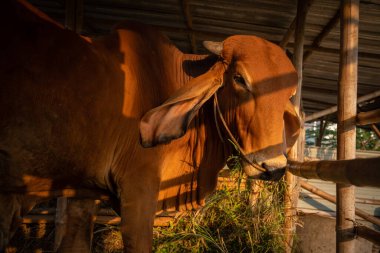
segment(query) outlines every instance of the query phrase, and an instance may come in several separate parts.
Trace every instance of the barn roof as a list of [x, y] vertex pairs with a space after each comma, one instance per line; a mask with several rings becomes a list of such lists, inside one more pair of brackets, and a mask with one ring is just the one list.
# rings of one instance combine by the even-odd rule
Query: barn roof
[[[289, 51], [293, 52], [293, 35], [287, 43], [286, 39], [294, 27], [297, 5], [296, 0], [244, 0], [236, 1], [228, 0], [142, 0], [138, 1], [126, 0], [84, 0], [83, 5], [83, 17], [81, 33], [92, 36], [107, 34], [115, 24], [122, 20], [131, 20], [154, 25], [164, 32], [183, 52], [205, 53], [201, 43], [204, 40], [211, 40], [220, 41], [230, 35], [237, 34], [250, 34], [262, 37], [275, 43], [285, 45]], [[302, 104], [306, 115], [325, 109], [337, 104], [337, 84], [339, 72], [339, 1], [323, 0], [314, 0], [309, 10], [305, 31], [305, 44]], [[360, 5], [359, 38], [358, 97], [380, 90], [380, 0], [361, 0]], [[31, 3], [61, 23], [65, 23], [65, 0], [30, 0]], [[366, 104], [367, 107], [380, 107], [380, 98], [371, 105]]]

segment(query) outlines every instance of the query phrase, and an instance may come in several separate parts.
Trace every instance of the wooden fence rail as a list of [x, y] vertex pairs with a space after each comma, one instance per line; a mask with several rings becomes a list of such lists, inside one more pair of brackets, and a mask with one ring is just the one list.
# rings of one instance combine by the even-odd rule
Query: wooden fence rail
[[365, 226], [360, 225], [356, 225], [358, 226], [355, 226], [356, 234], [357, 235], [377, 245], [380, 245], [380, 232], [376, 231]]
[[312, 161], [302, 162], [288, 161], [288, 171], [297, 176], [309, 179], [319, 179], [327, 181], [331, 181], [337, 183], [349, 184], [357, 186], [369, 186], [380, 187], [380, 157], [375, 158], [355, 159], [348, 160], [328, 161], [327, 160], [321, 161]]
[[[318, 196], [335, 204], [336, 204], [336, 197], [328, 193], [323, 191], [312, 185], [308, 183], [303, 180], [300, 181], [300, 186], [310, 192], [313, 193]], [[362, 210], [357, 208], [355, 208], [355, 214], [360, 217], [380, 227], [380, 219], [368, 214]]]

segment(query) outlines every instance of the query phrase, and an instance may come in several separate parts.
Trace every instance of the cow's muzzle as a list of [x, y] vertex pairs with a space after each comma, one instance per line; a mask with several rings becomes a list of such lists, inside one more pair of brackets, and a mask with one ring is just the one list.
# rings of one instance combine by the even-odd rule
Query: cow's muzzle
[[[260, 165], [254, 162], [255, 166], [252, 166], [253, 162], [247, 162], [247, 159], [243, 159], [242, 163], [245, 174], [250, 178], [268, 181], [277, 181], [281, 179], [285, 172], [285, 167], [283, 168], [272, 167], [267, 165], [264, 162]], [[257, 169], [259, 165], [260, 169]]]
[[263, 166], [266, 170], [266, 171], [260, 174], [260, 178], [261, 180], [272, 181], [276, 181], [280, 180], [283, 176], [285, 172], [285, 168], [275, 168], [267, 167], [264, 163]]

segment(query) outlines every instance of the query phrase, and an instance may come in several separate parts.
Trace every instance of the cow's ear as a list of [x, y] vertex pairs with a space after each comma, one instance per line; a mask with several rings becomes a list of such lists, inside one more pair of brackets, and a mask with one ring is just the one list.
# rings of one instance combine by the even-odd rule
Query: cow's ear
[[293, 104], [289, 101], [288, 101], [285, 109], [284, 116], [284, 121], [285, 131], [286, 141], [287, 151], [288, 153], [290, 149], [295, 143], [300, 133], [300, 129], [301, 125], [300, 118], [297, 113]]
[[176, 91], [176, 93], [161, 105], [147, 112], [142, 118], [140, 122], [140, 139], [143, 147], [152, 147], [158, 144], [167, 143], [184, 135], [191, 121], [205, 102], [222, 86], [225, 67], [223, 63], [218, 62], [206, 73], [193, 79], [183, 87]]

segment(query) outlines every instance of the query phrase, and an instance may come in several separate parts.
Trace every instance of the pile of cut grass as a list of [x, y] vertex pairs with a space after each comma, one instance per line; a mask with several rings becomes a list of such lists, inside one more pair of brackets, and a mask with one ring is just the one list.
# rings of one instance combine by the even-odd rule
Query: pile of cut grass
[[254, 182], [247, 180], [244, 187], [238, 182], [242, 179], [238, 176], [234, 188], [222, 186], [207, 201], [206, 205], [201, 209], [177, 220], [168, 227], [155, 228], [153, 248], [154, 252], [258, 252], [283, 252], [285, 245], [283, 233], [284, 214], [283, 209], [283, 195], [285, 186], [283, 181], [277, 182], [261, 182], [262, 186], [262, 190], [258, 193], [255, 203], [252, 203], [252, 191]]
[[[282, 179], [280, 182], [259, 182], [246, 179], [243, 175], [239, 162], [234, 157], [230, 162], [231, 171], [229, 179], [220, 184], [217, 191], [207, 199], [206, 204], [202, 209], [186, 214], [170, 223], [169, 227], [154, 227], [153, 252], [165, 253], [180, 252], [276, 252], [284, 252], [285, 244], [283, 232], [284, 216], [283, 203], [285, 188], [285, 183]], [[105, 231], [108, 238], [103, 237], [101, 251], [95, 248], [94, 252], [122, 252], [121, 236], [115, 227], [109, 227], [109, 231]], [[256, 184], [260, 184], [259, 190], [254, 194], [253, 189], [258, 189]]]

